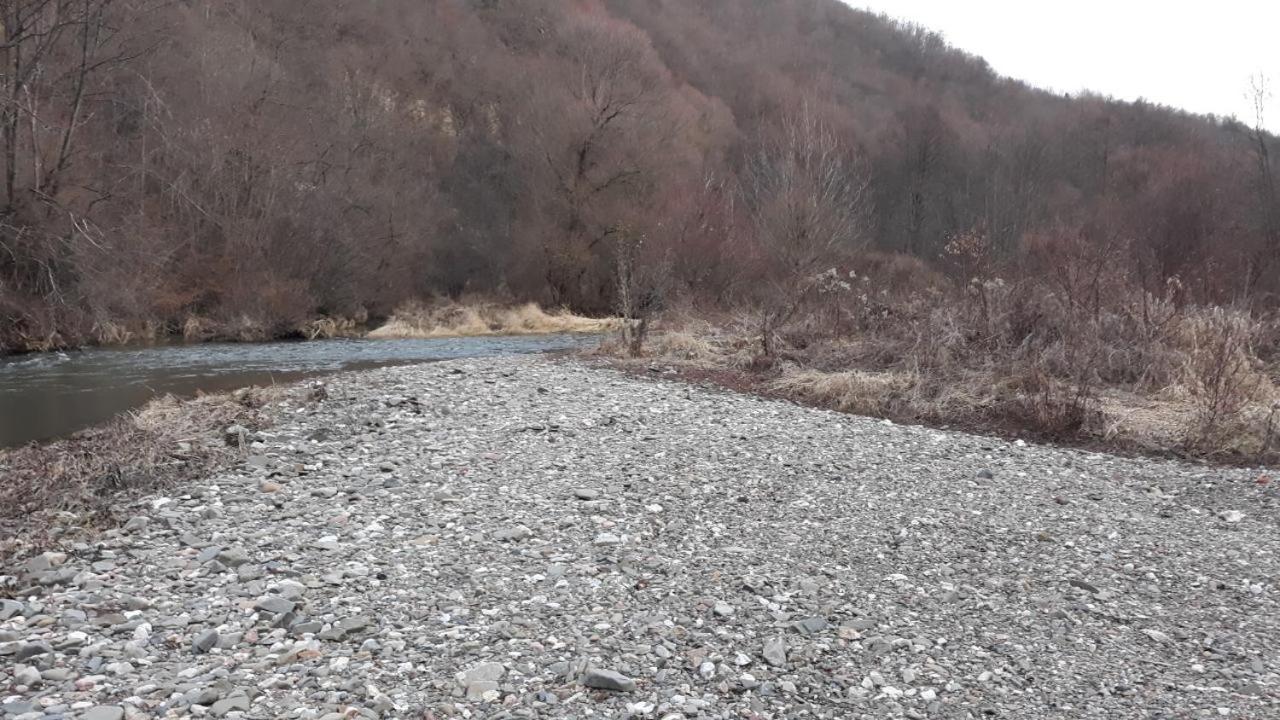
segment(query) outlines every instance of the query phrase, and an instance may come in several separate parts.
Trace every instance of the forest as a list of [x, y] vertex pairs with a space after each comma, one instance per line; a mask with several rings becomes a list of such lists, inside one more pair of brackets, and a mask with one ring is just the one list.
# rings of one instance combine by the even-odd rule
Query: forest
[[979, 288], [1036, 277], [1095, 315], [1118, 286], [1149, 303], [1232, 305], [1263, 315], [1276, 304], [1280, 217], [1272, 158], [1280, 148], [1259, 123], [1190, 115], [1151, 104], [1049, 94], [995, 74], [981, 59], [952, 48], [937, 34], [827, 0], [383, 0], [375, 2], [304, 0], [16, 0], [4, 3], [0, 122], [0, 353], [164, 337], [257, 339], [306, 335], [319, 319], [369, 324], [414, 300], [479, 296], [565, 308], [581, 314], [640, 316], [658, 307], [757, 308], [764, 355], [781, 328], [824, 288], [876, 290]]

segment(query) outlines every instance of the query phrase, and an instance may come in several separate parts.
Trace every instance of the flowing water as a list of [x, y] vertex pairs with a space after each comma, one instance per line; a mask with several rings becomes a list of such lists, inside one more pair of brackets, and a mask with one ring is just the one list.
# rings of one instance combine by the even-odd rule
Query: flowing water
[[113, 349], [101, 348], [0, 359], [0, 447], [12, 447], [32, 441], [61, 437], [103, 421], [165, 393], [183, 396], [282, 382], [343, 370], [471, 357], [554, 351], [594, 344], [599, 337], [585, 335], [544, 335], [394, 340], [341, 339], [301, 342], [177, 345]]

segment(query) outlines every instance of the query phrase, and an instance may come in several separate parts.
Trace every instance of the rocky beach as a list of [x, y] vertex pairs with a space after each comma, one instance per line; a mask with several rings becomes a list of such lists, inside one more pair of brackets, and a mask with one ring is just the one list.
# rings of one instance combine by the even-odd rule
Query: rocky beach
[[1280, 716], [1280, 494], [1263, 471], [1118, 457], [889, 423], [682, 383], [633, 377], [571, 359], [522, 357], [456, 361], [346, 373], [326, 380], [322, 400], [311, 389], [282, 394], [266, 430], [230, 429], [241, 459], [200, 481], [120, 502], [120, 527], [55, 545], [0, 571], [0, 714], [6, 720], [173, 718], [950, 718], [1263, 718]]

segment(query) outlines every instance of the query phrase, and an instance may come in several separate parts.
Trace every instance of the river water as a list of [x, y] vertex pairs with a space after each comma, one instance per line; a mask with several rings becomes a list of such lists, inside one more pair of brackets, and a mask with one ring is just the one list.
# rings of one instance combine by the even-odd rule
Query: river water
[[60, 437], [104, 421], [164, 393], [185, 396], [288, 381], [345, 370], [459, 358], [545, 352], [585, 346], [598, 342], [598, 337], [586, 335], [542, 335], [398, 340], [341, 339], [282, 343], [173, 345], [130, 348], [98, 348], [69, 352], [0, 358], [0, 447], [13, 447], [30, 442]]

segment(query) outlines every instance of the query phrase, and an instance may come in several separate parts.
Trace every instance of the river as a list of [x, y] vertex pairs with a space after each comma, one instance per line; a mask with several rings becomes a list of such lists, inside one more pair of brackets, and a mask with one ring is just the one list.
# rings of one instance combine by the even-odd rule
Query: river
[[250, 344], [209, 344], [87, 349], [63, 353], [48, 353], [0, 359], [0, 448], [61, 437], [101, 422], [164, 394], [185, 396], [288, 381], [345, 370], [461, 358], [545, 352], [585, 346], [598, 342], [598, 337], [587, 335], [543, 335], [391, 340], [346, 339]]

